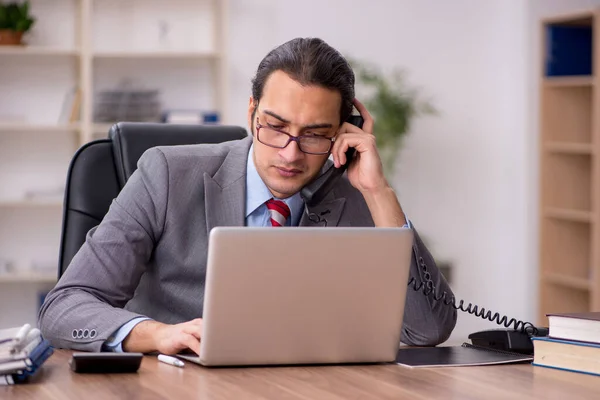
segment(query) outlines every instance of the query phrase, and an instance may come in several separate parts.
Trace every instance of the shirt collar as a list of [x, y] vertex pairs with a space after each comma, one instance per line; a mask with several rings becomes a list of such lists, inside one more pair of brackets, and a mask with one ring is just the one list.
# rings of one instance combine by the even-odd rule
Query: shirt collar
[[[248, 155], [246, 181], [246, 218], [273, 196], [256, 170], [253, 158], [253, 145], [251, 145]], [[294, 226], [298, 225], [304, 205], [302, 198], [299, 192], [292, 196], [282, 200], [287, 204], [290, 209], [291, 215], [291, 222]]]

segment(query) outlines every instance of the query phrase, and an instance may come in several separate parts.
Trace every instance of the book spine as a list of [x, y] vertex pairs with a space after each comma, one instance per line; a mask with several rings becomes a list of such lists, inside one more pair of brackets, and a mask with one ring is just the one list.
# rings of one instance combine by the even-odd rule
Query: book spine
[[532, 365], [537, 367], [541, 367], [558, 370], [572, 372], [580, 373], [588, 375], [596, 376], [600, 376], [600, 374], [595, 373], [582, 370], [581, 370], [566, 368], [559, 367], [533, 362]]
[[23, 370], [31, 366], [32, 364], [30, 360], [28, 359], [24, 359], [26, 360], [22, 360], [5, 363], [0, 365], [0, 374], [9, 374], [18, 371]]
[[34, 371], [38, 369], [53, 353], [54, 351], [52, 347], [46, 347], [43, 353], [38, 356], [35, 360], [32, 360], [32, 365], [27, 368], [27, 371]]
[[41, 368], [44, 362], [53, 354], [54, 350], [52, 347], [48, 347], [42, 356], [39, 358], [37, 363], [27, 369], [20, 372], [12, 375], [15, 382], [18, 383], [24, 383], [28, 381], [32, 377], [36, 375], [36, 374]]
[[49, 342], [48, 341], [44, 339], [32, 350], [28, 357], [32, 364], [36, 364], [38, 358], [43, 355], [50, 346]]

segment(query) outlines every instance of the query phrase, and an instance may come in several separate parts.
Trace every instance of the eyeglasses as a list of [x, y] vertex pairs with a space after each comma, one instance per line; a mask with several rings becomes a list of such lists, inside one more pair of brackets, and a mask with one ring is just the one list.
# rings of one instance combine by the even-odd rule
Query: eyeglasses
[[301, 151], [308, 154], [319, 155], [328, 154], [336, 137], [330, 138], [312, 135], [304, 135], [296, 137], [282, 131], [260, 124], [257, 117], [256, 126], [256, 134], [259, 142], [268, 146], [275, 148], [283, 149], [292, 141], [296, 142]]

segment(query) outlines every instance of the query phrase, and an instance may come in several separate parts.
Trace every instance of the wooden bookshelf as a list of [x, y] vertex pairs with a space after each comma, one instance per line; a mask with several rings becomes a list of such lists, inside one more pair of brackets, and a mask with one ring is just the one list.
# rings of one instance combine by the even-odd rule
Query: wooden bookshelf
[[[539, 314], [537, 324], [547, 326], [547, 313], [591, 311], [600, 311], [600, 119], [600, 102], [597, 78], [600, 74], [599, 65], [592, 65], [591, 59], [600, 53], [599, 15], [597, 10], [549, 18], [542, 21], [542, 56], [540, 74], [540, 181], [539, 228], [540, 232], [539, 297]], [[570, 49], [577, 48], [576, 57], [562, 52], [565, 48]], [[565, 47], [565, 40], [578, 41], [569, 47]], [[583, 64], [589, 59], [589, 66]]]
[[[125, 88], [159, 91], [160, 108], [150, 120], [158, 120], [163, 111], [186, 109], [219, 115], [220, 122], [227, 123], [228, 84], [228, 0], [182, 0], [160, 1], [134, 0], [71, 0], [39, 1], [31, 1], [30, 11], [37, 21], [22, 46], [0, 46], [0, 159], [4, 168], [0, 178], [0, 300], [0, 315], [14, 315], [6, 310], [23, 307], [21, 303], [15, 305], [5, 288], [27, 283], [22, 295], [23, 303], [33, 303], [31, 298], [48, 289], [36, 284], [56, 282], [56, 272], [49, 275], [30, 266], [37, 262], [48, 264], [58, 260], [63, 209], [63, 190], [69, 165], [76, 150], [88, 141], [108, 137], [109, 129], [118, 118], [97, 118], [95, 111], [100, 102], [99, 93]], [[1, 266], [5, 261], [14, 266], [14, 272], [3, 274]], [[21, 315], [19, 310], [19, 316], [35, 322], [36, 314]], [[0, 322], [11, 326], [11, 317], [3, 317]]]

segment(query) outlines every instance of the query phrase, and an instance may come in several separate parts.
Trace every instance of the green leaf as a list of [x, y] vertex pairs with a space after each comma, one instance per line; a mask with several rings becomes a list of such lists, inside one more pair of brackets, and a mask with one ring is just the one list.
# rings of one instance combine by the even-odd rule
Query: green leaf
[[29, 14], [29, 2], [27, 1], [23, 3], [21, 7], [21, 17], [23, 18], [27, 18]]
[[9, 29], [10, 26], [9, 23], [7, 11], [5, 6], [1, 5], [0, 6], [0, 29]]

